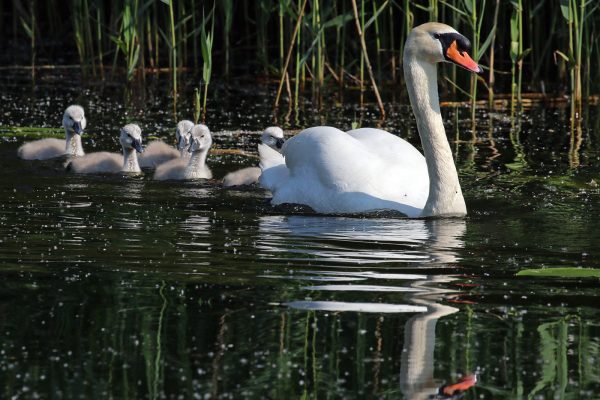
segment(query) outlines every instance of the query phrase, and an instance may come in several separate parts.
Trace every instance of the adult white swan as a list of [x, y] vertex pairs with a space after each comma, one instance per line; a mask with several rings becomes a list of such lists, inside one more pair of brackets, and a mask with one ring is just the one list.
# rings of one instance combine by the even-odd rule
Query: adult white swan
[[414, 113], [425, 156], [403, 139], [379, 129], [358, 129], [345, 133], [333, 127], [315, 127], [307, 129], [287, 141], [283, 148], [284, 162], [265, 164], [260, 180], [261, 185], [273, 193], [272, 204], [294, 203], [308, 205], [318, 213], [354, 213], [385, 209], [397, 210], [410, 217], [445, 216], [462, 216], [467, 212], [451, 150], [446, 136], [440, 111], [437, 82], [437, 62], [452, 62], [472, 72], [480, 72], [480, 67], [469, 57], [470, 41], [449, 26], [438, 23], [426, 23], [413, 29], [407, 38], [403, 57], [404, 73], [411, 105]]

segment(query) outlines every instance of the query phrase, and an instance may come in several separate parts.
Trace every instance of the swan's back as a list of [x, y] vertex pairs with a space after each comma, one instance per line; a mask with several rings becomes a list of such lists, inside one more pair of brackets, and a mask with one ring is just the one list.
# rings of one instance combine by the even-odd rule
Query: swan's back
[[[387, 132], [374, 129], [362, 129], [346, 133], [332, 127], [314, 127], [305, 130], [286, 142], [283, 149], [286, 164], [285, 171], [279, 166], [263, 171], [263, 175], [279, 175], [279, 181], [270, 186], [262, 185], [273, 192], [273, 204], [296, 203], [308, 205], [317, 212], [334, 213], [351, 213], [385, 209], [399, 210], [409, 216], [418, 216], [426, 201], [428, 193], [428, 180], [426, 163], [423, 157], [413, 146], [401, 139]], [[273, 183], [274, 179], [268, 182], [261, 177], [261, 183]]]
[[121, 154], [106, 152], [94, 152], [81, 157], [75, 158], [70, 162], [67, 168], [74, 172], [86, 174], [89, 173], [117, 173], [121, 171], [123, 167], [123, 157]]
[[223, 186], [225, 187], [238, 186], [251, 185], [257, 182], [261, 174], [261, 169], [258, 167], [248, 167], [232, 172], [228, 173], [223, 179]]
[[62, 157], [65, 153], [65, 147], [66, 143], [64, 139], [50, 138], [42, 139], [25, 143], [19, 147], [18, 152], [19, 157], [26, 160], [45, 160], [57, 157]]
[[367, 177], [370, 170], [381, 168], [381, 163], [376, 154], [366, 147], [359, 141], [339, 129], [331, 127], [314, 127], [305, 130], [296, 136], [287, 141], [283, 150], [286, 165], [290, 169], [292, 177], [299, 176], [310, 176], [318, 179], [319, 183], [325, 187], [347, 191], [359, 190], [364, 187], [362, 179]]
[[186, 168], [188, 164], [188, 159], [181, 158], [177, 158], [166, 162], [157, 166], [153, 178], [155, 180], [184, 180]]
[[401, 156], [404, 163], [410, 164], [416, 168], [421, 168], [427, 165], [424, 156], [412, 145], [403, 139], [396, 136], [384, 130], [372, 128], [362, 128], [349, 131], [346, 133], [359, 141], [366, 147], [371, 149], [382, 157], [387, 159], [391, 162], [395, 162]]
[[173, 159], [180, 157], [179, 151], [160, 140], [156, 140], [148, 144], [144, 151], [139, 157], [139, 165], [143, 168], [155, 168], [159, 165]]

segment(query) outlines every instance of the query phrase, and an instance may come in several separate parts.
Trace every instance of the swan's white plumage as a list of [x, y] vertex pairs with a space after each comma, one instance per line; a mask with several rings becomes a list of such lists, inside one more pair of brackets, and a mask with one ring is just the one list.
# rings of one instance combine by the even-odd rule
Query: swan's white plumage
[[[419, 152], [407, 142], [387, 132], [375, 129], [360, 129], [346, 133], [332, 127], [314, 127], [306, 130], [287, 141], [283, 149], [285, 164], [269, 164], [264, 166], [260, 181], [262, 185], [273, 192], [273, 204], [293, 203], [304, 204], [321, 213], [352, 213], [384, 209], [397, 210], [409, 216], [417, 216], [427, 200], [428, 188], [426, 161]], [[382, 153], [379, 146], [384, 146], [386, 150]]]
[[159, 140], [156, 140], [149, 143], [139, 158], [139, 163], [141, 168], [156, 168], [160, 164], [180, 157], [180, 152], [164, 142]]
[[405, 78], [425, 157], [409, 143], [385, 131], [366, 128], [345, 133], [333, 127], [316, 127], [307, 129], [286, 142], [282, 149], [286, 164], [264, 165], [260, 183], [273, 193], [272, 204], [293, 203], [307, 205], [320, 213], [353, 213], [389, 209], [399, 211], [410, 217], [439, 216], [466, 216], [466, 208], [451, 150], [446, 136], [439, 106], [437, 79], [437, 63], [451, 60], [473, 72], [482, 70], [467, 54], [469, 42], [449, 26], [437, 23], [427, 23], [414, 28], [408, 36], [404, 49], [403, 62]]
[[62, 124], [65, 131], [65, 139], [47, 138], [25, 143], [19, 147], [17, 153], [20, 158], [27, 160], [45, 160], [63, 156], [69, 156], [73, 157], [85, 155], [81, 143], [81, 135], [86, 126], [86, 120], [84, 111], [82, 107], [77, 105], [71, 105], [64, 111]]

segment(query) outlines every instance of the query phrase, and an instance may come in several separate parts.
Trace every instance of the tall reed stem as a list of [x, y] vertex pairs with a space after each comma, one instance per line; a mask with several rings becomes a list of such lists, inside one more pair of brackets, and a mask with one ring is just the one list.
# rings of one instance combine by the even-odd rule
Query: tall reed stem
[[307, 2], [307, 0], [305, 0], [300, 8], [298, 17], [291, 40], [290, 44], [283, 69], [282, 74], [278, 88], [274, 105], [274, 108], [278, 108], [281, 94], [285, 78], [286, 73], [288, 68], [294, 46], [295, 41], [299, 31], [302, 21]]
[[363, 55], [367, 69], [378, 105], [380, 112], [381, 118], [385, 119], [386, 114], [373, 73], [369, 59], [363, 32], [361, 28], [361, 24], [359, 20], [358, 9], [357, 10], [356, 0], [352, 0], [352, 5], [355, 18], [355, 23], [359, 37]]

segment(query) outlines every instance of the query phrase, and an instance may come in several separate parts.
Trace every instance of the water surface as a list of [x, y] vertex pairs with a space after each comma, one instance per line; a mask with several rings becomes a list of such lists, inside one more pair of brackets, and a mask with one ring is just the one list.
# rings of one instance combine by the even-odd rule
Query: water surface
[[[126, 122], [139, 121], [145, 135], [173, 141], [175, 119], [166, 81], [151, 80], [145, 88], [105, 84], [81, 85], [76, 76], [55, 72], [40, 74], [36, 87], [19, 75], [1, 78], [0, 211], [0, 397], [54, 398], [428, 398], [465, 375], [477, 373], [478, 383], [464, 394], [466, 399], [561, 398], [596, 398], [600, 392], [600, 339], [598, 279], [527, 278], [514, 276], [520, 269], [562, 267], [600, 268], [600, 160], [597, 109], [586, 109], [580, 130], [571, 131], [567, 110], [535, 106], [513, 124], [504, 112], [479, 112], [475, 137], [470, 133], [469, 109], [443, 108], [447, 130], [456, 158], [470, 216], [463, 219], [409, 220], [385, 213], [366, 216], [322, 216], [268, 205], [269, 194], [259, 189], [223, 190], [217, 180], [229, 171], [257, 163], [253, 157], [214, 154], [208, 158], [216, 180], [197, 182], [153, 182], [150, 177], [80, 176], [64, 172], [60, 162], [26, 162], [16, 158], [16, 148], [35, 135], [23, 136], [14, 127], [58, 127], [65, 106], [74, 102], [84, 105], [89, 120], [83, 143], [86, 150], [118, 150], [117, 129]], [[207, 121], [215, 136], [215, 148], [254, 151], [261, 130], [272, 123], [272, 87], [241, 82], [217, 87]], [[362, 115], [351, 102], [314, 111], [307, 101], [298, 112], [280, 111], [279, 121], [289, 133], [310, 125], [328, 124], [349, 130], [353, 121], [375, 127], [378, 117], [372, 104]], [[386, 128], [418, 145], [418, 138], [406, 103], [390, 103]], [[190, 87], [178, 103], [178, 118], [192, 118]]]

